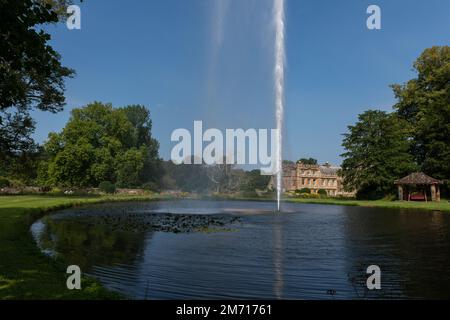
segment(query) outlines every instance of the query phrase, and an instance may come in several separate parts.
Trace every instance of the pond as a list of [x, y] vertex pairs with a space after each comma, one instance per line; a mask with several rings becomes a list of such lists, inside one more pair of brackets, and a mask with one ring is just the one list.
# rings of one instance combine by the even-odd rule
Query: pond
[[[135, 299], [357, 299], [425, 298], [432, 299], [450, 298], [450, 214], [443, 213], [339, 206], [283, 203], [283, 213], [274, 213], [275, 204], [268, 202], [179, 200], [171, 201], [106, 204], [63, 210], [36, 222], [31, 229], [39, 247], [48, 255], [62, 257], [66, 263], [80, 266], [83, 272], [98, 279], [104, 286]], [[381, 268], [381, 290], [369, 291], [366, 286], [366, 268], [375, 264]]]

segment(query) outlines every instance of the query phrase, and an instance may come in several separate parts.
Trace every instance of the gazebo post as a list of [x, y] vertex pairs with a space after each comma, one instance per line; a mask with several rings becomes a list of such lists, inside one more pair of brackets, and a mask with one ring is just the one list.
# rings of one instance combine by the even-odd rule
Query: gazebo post
[[440, 200], [440, 187], [441, 186], [437, 185], [436, 197], [436, 201], [439, 202], [440, 202], [441, 198]]
[[403, 195], [403, 186], [399, 184], [398, 187], [398, 195], [399, 201], [403, 201], [404, 200]]
[[437, 185], [433, 184], [431, 186], [431, 193], [432, 201], [437, 201], [436, 186]]

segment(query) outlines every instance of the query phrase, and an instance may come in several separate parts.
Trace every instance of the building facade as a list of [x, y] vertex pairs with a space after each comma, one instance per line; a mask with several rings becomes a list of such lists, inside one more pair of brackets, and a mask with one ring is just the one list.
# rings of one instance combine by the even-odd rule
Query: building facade
[[[317, 165], [310, 165], [299, 162], [297, 163], [293, 163], [283, 164], [283, 191], [285, 192], [299, 190], [306, 188], [310, 189], [312, 193], [318, 193], [321, 189], [326, 191], [329, 196], [352, 196], [355, 194], [351, 192], [345, 192], [342, 183], [342, 179], [338, 174], [340, 167], [329, 165], [331, 164]], [[272, 188], [276, 187], [275, 177], [272, 177], [269, 187]]]

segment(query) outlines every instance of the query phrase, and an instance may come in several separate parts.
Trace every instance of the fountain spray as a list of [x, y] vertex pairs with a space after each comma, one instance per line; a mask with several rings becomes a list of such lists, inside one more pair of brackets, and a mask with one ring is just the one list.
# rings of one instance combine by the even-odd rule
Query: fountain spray
[[276, 177], [277, 193], [277, 206], [279, 212], [280, 210], [280, 206], [282, 190], [282, 176], [283, 172], [282, 167], [282, 134], [284, 110], [284, 85], [285, 53], [285, 14], [284, 10], [285, 0], [274, 0], [275, 37], [275, 64], [274, 75], [276, 118], [277, 137], [276, 150], [276, 167], [277, 173]]

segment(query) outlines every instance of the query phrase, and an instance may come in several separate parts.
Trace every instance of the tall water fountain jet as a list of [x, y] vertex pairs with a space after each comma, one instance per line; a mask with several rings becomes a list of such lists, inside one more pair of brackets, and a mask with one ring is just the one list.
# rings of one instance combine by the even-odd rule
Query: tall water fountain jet
[[282, 167], [282, 135], [284, 111], [284, 85], [285, 53], [285, 18], [284, 5], [285, 0], [274, 0], [275, 35], [275, 65], [274, 74], [276, 118], [276, 126], [278, 134], [276, 141], [277, 141], [275, 152], [276, 152], [276, 167], [277, 173], [276, 177], [277, 193], [277, 205], [278, 211], [280, 211], [280, 207], [282, 188], [282, 176], [283, 172]]

